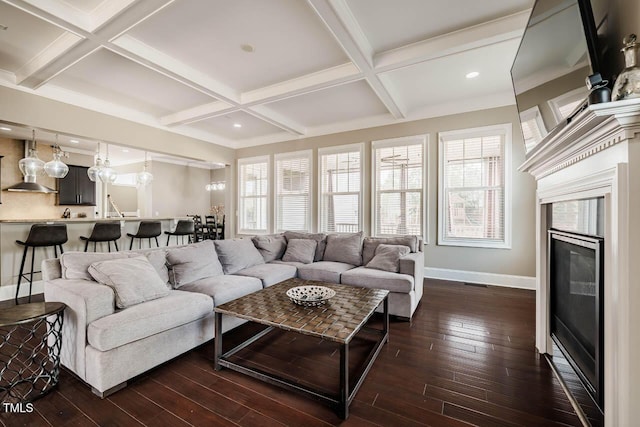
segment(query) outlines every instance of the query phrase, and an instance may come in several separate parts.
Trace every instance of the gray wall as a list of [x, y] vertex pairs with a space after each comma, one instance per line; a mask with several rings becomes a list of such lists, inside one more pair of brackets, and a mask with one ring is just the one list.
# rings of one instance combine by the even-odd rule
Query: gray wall
[[[517, 112], [514, 106], [441, 117], [304, 139], [237, 150], [237, 158], [265, 155], [308, 149], [313, 149], [313, 164], [315, 177], [317, 165], [317, 148], [324, 147], [365, 142], [365, 152], [364, 231], [370, 235], [371, 189], [371, 141], [414, 135], [427, 134], [429, 139], [427, 158], [428, 176], [428, 189], [427, 206], [429, 243], [425, 246], [425, 265], [429, 267], [524, 276], [535, 276], [535, 188], [533, 178], [529, 175], [518, 172], [517, 168], [524, 160], [524, 145], [520, 131]], [[437, 239], [438, 145], [437, 132], [478, 127], [504, 123], [513, 123], [512, 158], [511, 172], [513, 185], [512, 204], [512, 249], [492, 249], [440, 246], [436, 244]], [[318, 180], [314, 179], [312, 199], [312, 212], [317, 212]], [[317, 215], [313, 214], [312, 226], [317, 229]]]
[[161, 217], [176, 216], [184, 216], [188, 214], [208, 215], [210, 210], [210, 194], [205, 190], [205, 186], [210, 182], [210, 170], [182, 165], [152, 161], [150, 171], [154, 174], [154, 179], [151, 185], [152, 197], [152, 215]]

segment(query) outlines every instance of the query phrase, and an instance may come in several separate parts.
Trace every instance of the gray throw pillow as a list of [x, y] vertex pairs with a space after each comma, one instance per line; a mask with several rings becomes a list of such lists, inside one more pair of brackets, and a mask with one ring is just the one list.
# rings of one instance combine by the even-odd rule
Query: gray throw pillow
[[317, 241], [316, 253], [314, 257], [314, 261], [322, 261], [325, 249], [326, 243], [326, 234], [322, 233], [313, 233], [303, 232], [289, 231], [285, 231], [284, 235], [287, 240], [287, 242], [291, 239], [309, 239]]
[[269, 262], [281, 259], [284, 254], [287, 247], [287, 241], [283, 234], [273, 235], [254, 236], [252, 240], [255, 246], [261, 254], [265, 262]]
[[287, 262], [298, 262], [308, 264], [313, 262], [316, 250], [317, 244], [316, 240], [306, 239], [290, 239], [287, 244], [287, 248], [283, 257], [282, 256], [282, 261]]
[[254, 245], [251, 239], [247, 238], [238, 238], [240, 239], [219, 240], [215, 240], [216, 251], [223, 268], [224, 274], [233, 274], [241, 270], [257, 265], [266, 263], [258, 250]]
[[399, 259], [411, 252], [409, 246], [399, 245], [395, 245], [379, 244], [376, 249], [374, 257], [371, 260], [365, 267], [392, 272], [399, 272]]
[[167, 296], [169, 291], [155, 269], [145, 256], [137, 256], [123, 259], [116, 259], [94, 262], [89, 266], [88, 271], [95, 280], [110, 287], [114, 290], [116, 306], [122, 309], [147, 301]]
[[223, 269], [217, 255], [213, 241], [206, 240], [201, 242], [167, 250], [167, 260], [172, 269], [172, 283], [176, 289], [183, 285], [188, 284], [207, 277], [218, 276], [223, 274]]
[[78, 279], [93, 280], [93, 279], [87, 270], [92, 263], [106, 260], [127, 258], [131, 255], [126, 252], [114, 252], [110, 253], [94, 252], [83, 252], [69, 251], [60, 255], [61, 273], [61, 277], [64, 279]]
[[419, 248], [418, 247], [419, 238], [415, 235], [403, 235], [405, 236], [383, 237], [368, 237], [364, 238], [362, 254], [363, 260], [363, 265], [367, 265], [374, 256], [376, 248], [381, 244], [400, 245], [408, 246], [412, 253], [418, 252]]
[[326, 242], [326, 248], [324, 253], [323, 260], [328, 261], [334, 261], [346, 263], [358, 266], [362, 265], [362, 241], [363, 235], [362, 231], [357, 233], [347, 234], [331, 234], [327, 236]]

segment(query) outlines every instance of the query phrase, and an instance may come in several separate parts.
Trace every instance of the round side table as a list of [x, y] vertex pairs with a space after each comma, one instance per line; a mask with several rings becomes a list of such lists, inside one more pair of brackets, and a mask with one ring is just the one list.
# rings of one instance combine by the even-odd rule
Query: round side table
[[58, 383], [60, 355], [62, 340], [61, 334], [65, 304], [57, 302], [40, 302], [18, 305], [0, 311], [0, 403], [21, 403], [30, 402], [42, 396], [52, 389]]

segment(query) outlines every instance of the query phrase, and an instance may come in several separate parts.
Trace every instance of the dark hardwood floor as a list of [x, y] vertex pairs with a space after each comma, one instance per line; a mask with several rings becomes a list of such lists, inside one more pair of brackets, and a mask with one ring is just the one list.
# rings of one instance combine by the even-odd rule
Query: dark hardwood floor
[[[426, 280], [424, 296], [411, 324], [392, 320], [389, 342], [382, 351], [351, 406], [349, 420], [341, 421], [332, 409], [309, 398], [295, 394], [228, 370], [214, 371], [212, 367], [213, 345], [207, 344], [137, 378], [126, 388], [103, 400], [95, 397], [87, 386], [64, 370], [56, 390], [34, 403], [34, 412], [30, 414], [0, 414], [0, 424], [7, 426], [206, 426], [229, 425], [252, 426], [322, 426], [327, 425], [376, 426], [530, 426], [581, 425], [579, 420], [545, 360], [536, 353], [534, 346], [535, 316], [535, 299], [532, 291], [493, 287], [472, 286], [451, 282]], [[337, 381], [338, 352], [333, 344], [286, 333], [278, 333], [241, 355], [246, 361], [296, 375], [304, 372], [306, 381], [329, 387]], [[227, 342], [238, 340], [251, 329], [250, 325], [224, 335]], [[353, 354], [366, 350], [366, 339], [354, 344]], [[313, 354], [312, 358], [295, 356], [301, 352]]]

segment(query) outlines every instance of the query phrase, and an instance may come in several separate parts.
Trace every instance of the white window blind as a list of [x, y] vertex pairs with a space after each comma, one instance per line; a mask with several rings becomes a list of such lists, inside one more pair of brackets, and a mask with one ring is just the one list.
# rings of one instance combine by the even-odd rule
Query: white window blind
[[276, 232], [288, 230], [299, 231], [311, 231], [310, 216], [310, 179], [311, 151], [291, 153], [275, 156], [275, 164], [276, 185], [275, 194], [275, 202]]
[[477, 242], [476, 246], [488, 246], [503, 247], [506, 242], [506, 199], [508, 190], [505, 170], [507, 139], [507, 132], [502, 127], [494, 127], [487, 129], [470, 130], [467, 134], [453, 131], [451, 137], [445, 133], [441, 134], [441, 168], [440, 229], [441, 243], [470, 243]]
[[319, 223], [319, 231], [323, 232], [340, 233], [356, 232], [362, 230], [361, 213], [362, 175], [362, 144], [345, 147], [334, 147], [330, 149], [319, 150], [320, 178]]
[[238, 159], [239, 187], [239, 214], [239, 233], [243, 234], [260, 233], [266, 233], [268, 230], [268, 172], [269, 162], [267, 157], [263, 157], [252, 159]]
[[373, 230], [375, 235], [401, 235], [408, 234], [423, 236], [424, 167], [424, 145], [425, 138], [421, 136], [402, 139], [395, 142], [379, 141], [374, 143], [373, 156], [374, 167], [373, 196], [374, 223]]

